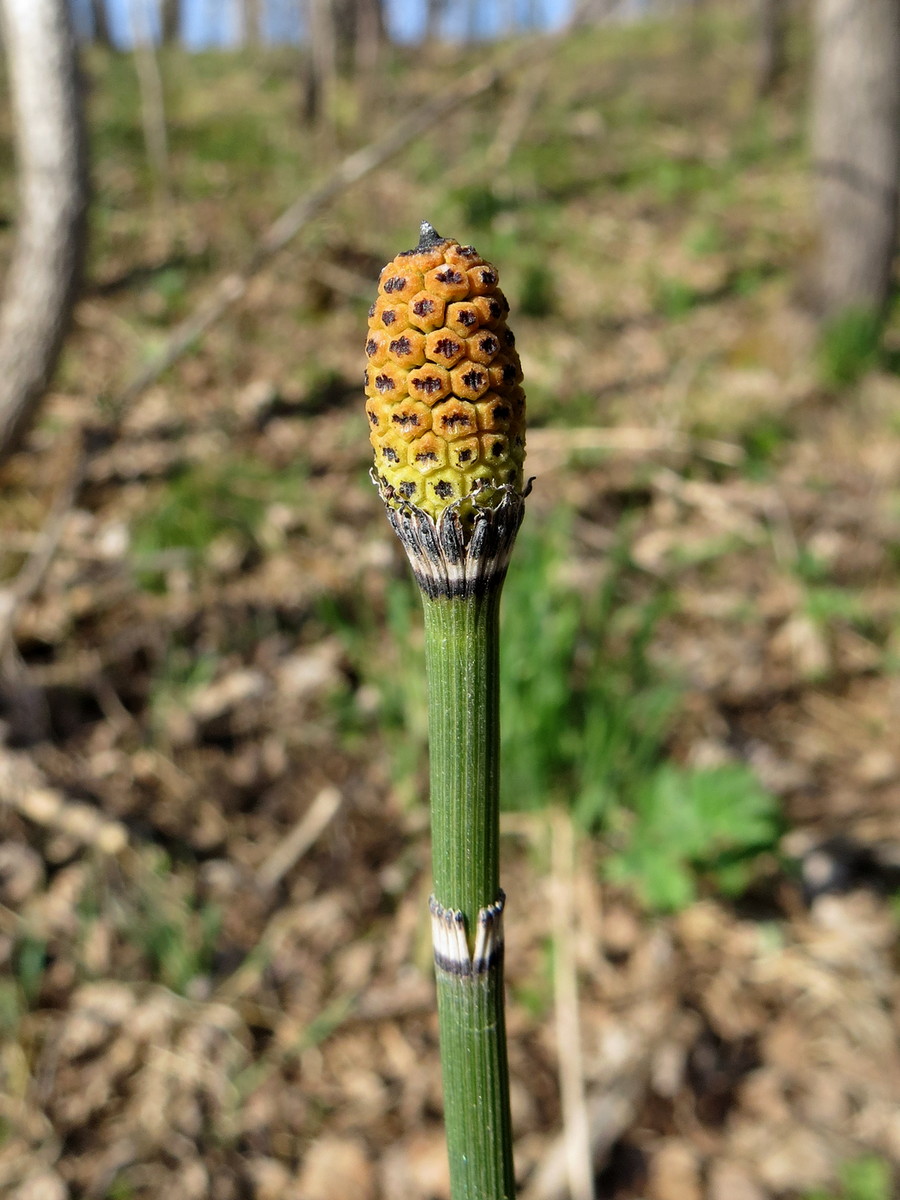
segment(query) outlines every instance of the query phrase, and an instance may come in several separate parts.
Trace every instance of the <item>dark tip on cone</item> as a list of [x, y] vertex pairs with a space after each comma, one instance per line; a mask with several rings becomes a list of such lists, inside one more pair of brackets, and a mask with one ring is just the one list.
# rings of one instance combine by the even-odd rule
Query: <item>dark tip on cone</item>
[[420, 228], [420, 238], [415, 251], [422, 252], [431, 249], [447, 240], [440, 235], [428, 221], [422, 221]]
[[423, 221], [420, 226], [420, 238], [417, 246], [412, 249], [403, 251], [398, 257], [407, 257], [431, 250], [439, 246], [446, 244], [449, 240], [440, 235], [429, 222]]

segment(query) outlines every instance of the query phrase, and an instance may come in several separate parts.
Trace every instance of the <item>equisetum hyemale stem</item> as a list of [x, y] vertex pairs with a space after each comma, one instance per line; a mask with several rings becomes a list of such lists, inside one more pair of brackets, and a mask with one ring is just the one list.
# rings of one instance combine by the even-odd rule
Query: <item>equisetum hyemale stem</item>
[[471, 248], [441, 237], [424, 222], [418, 246], [396, 257], [381, 273], [378, 298], [370, 311], [366, 371], [367, 411], [375, 457], [373, 477], [410, 562], [423, 598], [428, 682], [432, 841], [434, 889], [430, 904], [436, 968], [441, 1055], [452, 1200], [513, 1200], [514, 1186], [503, 990], [503, 895], [499, 885], [498, 615], [501, 591], [528, 490], [523, 478], [525, 409], [520, 367], [496, 270]]

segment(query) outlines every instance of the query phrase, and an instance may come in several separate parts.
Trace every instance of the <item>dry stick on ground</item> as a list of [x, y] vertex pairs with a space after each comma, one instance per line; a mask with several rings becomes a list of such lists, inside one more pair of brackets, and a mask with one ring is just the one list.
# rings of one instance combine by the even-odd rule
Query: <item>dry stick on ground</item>
[[168, 208], [172, 203], [169, 151], [162, 78], [156, 52], [146, 0], [132, 0], [129, 11], [135, 68], [139, 86], [140, 110], [147, 156], [160, 197]]
[[[527, 127], [529, 121], [541, 98], [549, 78], [555, 41], [550, 41], [547, 53], [539, 58], [530, 74], [524, 77], [499, 122], [496, 134], [487, 155], [496, 170], [501, 171], [506, 168]], [[566, 33], [580, 25], [588, 16], [593, 21], [601, 21], [612, 14], [620, 4], [622, 0], [604, 0], [598, 12], [592, 0], [582, 0], [565, 29]]]
[[72, 801], [60, 790], [51, 786], [27, 753], [0, 749], [0, 807], [8, 806], [32, 822], [83, 845], [91, 847], [106, 855], [117, 855], [127, 847], [128, 837], [126, 827], [117, 820], [107, 818], [90, 804]]
[[28, 558], [10, 585], [0, 588], [0, 659], [6, 650], [10, 640], [16, 615], [21, 608], [40, 588], [54, 556], [67, 519], [82, 481], [85, 458], [80, 437], [72, 455], [73, 467], [56, 495], [46, 520], [35, 541]]
[[236, 303], [244, 296], [253, 278], [279, 252], [332, 200], [349, 187], [377, 169], [450, 112], [482, 94], [496, 84], [509, 67], [487, 64], [474, 69], [455, 86], [433, 100], [418, 107], [380, 139], [348, 156], [325, 182], [298, 198], [266, 231], [244, 269], [224, 277], [205, 302], [174, 330], [164, 347], [132, 379], [117, 397], [113, 407], [117, 415], [171, 366]]
[[[488, 64], [471, 71], [460, 83], [396, 124], [384, 137], [347, 157], [324, 183], [301, 196], [269, 227], [243, 271], [225, 276], [200, 308], [177, 327], [162, 350], [139, 371], [113, 400], [111, 426], [115, 429], [130, 404], [174, 363], [236, 303], [244, 296], [253, 278], [335, 197], [394, 156], [448, 113], [485, 92], [510, 68]], [[0, 612], [0, 633], [7, 635], [23, 602], [33, 594], [49, 564], [62, 527], [59, 505], [54, 503], [34, 552], [6, 593], [8, 603]], [[87, 472], [90, 453], [85, 443], [58, 495], [68, 501], [67, 508], [73, 506]]]
[[573, 886], [575, 867], [574, 831], [571, 814], [556, 810], [550, 819], [553, 903], [554, 987], [558, 1060], [567, 1182], [571, 1200], [594, 1200], [593, 1164], [589, 1120], [587, 1110], [578, 1002], [578, 987], [573, 930], [576, 913]]
[[[587, 1115], [592, 1160], [599, 1163], [605, 1160], [613, 1146], [633, 1123], [648, 1089], [652, 1055], [649, 1048], [631, 1067], [620, 1072], [618, 1077], [590, 1096], [587, 1101]], [[534, 1177], [523, 1192], [519, 1200], [571, 1200], [568, 1182], [568, 1152], [565, 1131], [546, 1150]]]
[[325, 786], [289, 833], [282, 839], [256, 872], [257, 884], [265, 891], [272, 891], [285, 876], [316, 842], [339, 811], [343, 800], [341, 792], [333, 786]]
[[515, 70], [555, 52], [568, 34], [582, 21], [589, 4], [582, 2], [568, 23], [553, 36], [521, 46], [500, 61], [481, 65], [432, 100], [417, 106], [382, 137], [348, 156], [322, 184], [299, 197], [267, 230], [243, 270], [226, 276], [194, 313], [177, 326], [162, 349], [133, 377], [113, 402], [113, 411], [117, 415], [171, 366], [236, 303], [244, 296], [252, 280], [272, 258], [294, 239], [331, 200], [384, 164], [451, 112], [483, 94]]
[[[131, 403], [173, 365], [220, 319], [245, 295], [253, 278], [313, 220], [317, 214], [346, 189], [380, 167], [451, 112], [482, 95], [514, 69], [558, 47], [566, 30], [573, 28], [574, 19], [564, 30], [542, 43], [532, 43], [520, 48], [501, 62], [484, 64], [472, 70], [455, 85], [431, 101], [419, 106], [392, 127], [383, 137], [348, 156], [322, 184], [299, 197], [266, 231], [243, 270], [225, 276], [196, 310], [177, 326], [162, 349], [140, 369], [113, 399], [111, 408], [113, 430]], [[66, 488], [71, 487], [73, 504], [87, 465], [82, 460], [75, 468], [76, 483], [67, 482]]]
[[552, 63], [549, 57], [536, 65], [534, 69], [520, 84], [499, 123], [495, 137], [489, 150], [489, 156], [498, 171], [505, 170], [547, 85]]
[[[537, 53], [546, 53], [544, 45], [529, 44], [501, 63], [480, 65], [437, 98], [416, 108], [378, 140], [348, 156], [324, 183], [301, 196], [268, 228], [243, 271], [225, 276], [198, 310], [177, 327], [162, 350], [134, 376], [113, 400], [111, 426], [115, 429], [130, 404], [189, 350], [226, 312], [244, 296], [253, 278], [334, 198], [393, 157], [450, 112], [483, 94], [513, 69], [528, 62]], [[41, 532], [36, 548], [5, 595], [9, 598], [0, 618], [4, 635], [8, 637], [23, 602], [35, 592], [51, 562], [62, 529], [64, 514], [75, 503], [87, 470], [90, 452], [84, 443]], [[556, 35], [550, 46], [560, 45], [561, 35]]]
[[664, 454], [689, 455], [733, 467], [741, 465], [746, 456], [742, 446], [719, 439], [697, 438], [678, 430], [636, 426], [621, 426], [613, 428], [578, 427], [567, 429], [538, 429], [529, 434], [529, 460], [539, 459], [542, 471], [557, 469], [568, 462], [572, 456], [592, 452], [655, 457]]
[[25, 563], [10, 585], [0, 588], [0, 692], [5, 692], [13, 704], [16, 735], [27, 740], [39, 740], [46, 731], [47, 713], [42, 694], [30, 680], [28, 670], [13, 640], [14, 621], [22, 608], [41, 587], [54, 557], [68, 517], [83, 479], [85, 460], [82, 437], [78, 434], [73, 457], [74, 465], [58, 490], [49, 513]]

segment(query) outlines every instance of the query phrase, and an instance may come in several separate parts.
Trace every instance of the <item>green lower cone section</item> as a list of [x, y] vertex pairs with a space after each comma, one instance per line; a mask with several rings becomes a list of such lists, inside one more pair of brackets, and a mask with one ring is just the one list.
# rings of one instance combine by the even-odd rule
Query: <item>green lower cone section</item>
[[[499, 892], [499, 757], [498, 628], [500, 585], [483, 595], [460, 598], [431, 599], [423, 595], [429, 698], [429, 728], [434, 896], [442, 908], [462, 911], [465, 918], [469, 950], [472, 954], [479, 912], [496, 902]], [[502, 949], [480, 973], [457, 974], [437, 968], [440, 1046], [452, 1200], [513, 1200], [515, 1195], [504, 1006]]]
[[442, 1072], [452, 1200], [512, 1200], [515, 1195], [501, 958], [479, 976], [456, 977], [439, 969], [437, 975]]

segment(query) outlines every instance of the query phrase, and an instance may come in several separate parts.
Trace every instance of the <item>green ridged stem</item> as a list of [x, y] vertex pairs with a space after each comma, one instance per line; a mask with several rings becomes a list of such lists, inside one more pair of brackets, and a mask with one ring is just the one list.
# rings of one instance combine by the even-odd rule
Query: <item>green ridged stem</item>
[[[428, 682], [432, 842], [434, 898], [444, 908], [463, 912], [471, 955], [479, 912], [495, 902], [499, 894], [499, 742], [498, 684], [500, 583], [492, 585], [482, 595], [432, 599], [423, 594]], [[481, 973], [457, 974], [437, 967], [440, 1046], [452, 1200], [513, 1200], [515, 1194], [503, 993], [503, 949]]]
[[452, 1200], [513, 1200], [515, 1194], [503, 993], [502, 954], [493, 966], [479, 976], [457, 977], [437, 969], [437, 986], [441, 1061]]
[[435, 897], [443, 907], [462, 911], [467, 918], [471, 949], [477, 913], [496, 901], [499, 889], [499, 718], [498, 707], [499, 635], [498, 624], [500, 589], [496, 586], [484, 596], [431, 599], [424, 597], [426, 667], [428, 686], [432, 853]]

